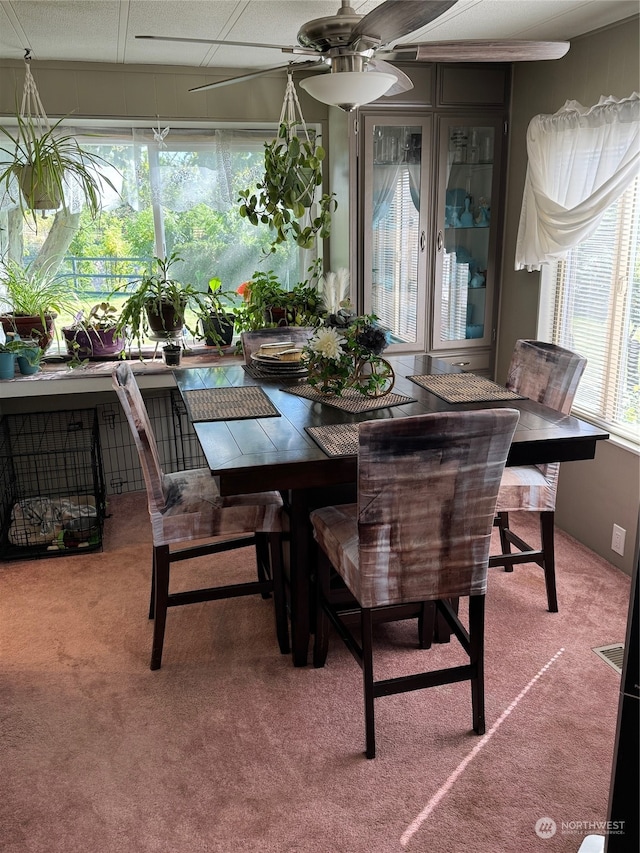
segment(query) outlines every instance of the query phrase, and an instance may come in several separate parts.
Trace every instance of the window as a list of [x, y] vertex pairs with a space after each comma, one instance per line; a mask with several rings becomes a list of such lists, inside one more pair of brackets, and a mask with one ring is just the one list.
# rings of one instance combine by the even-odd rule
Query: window
[[587, 358], [587, 365], [574, 402], [574, 408], [578, 414], [602, 423], [613, 433], [640, 444], [640, 257], [638, 253], [638, 237], [640, 226], [640, 179], [636, 179], [623, 195], [606, 210], [595, 233], [570, 251], [564, 259], [548, 266], [543, 274], [543, 292], [539, 337], [577, 352]]
[[[314, 258], [291, 244], [284, 244], [265, 260], [263, 249], [269, 242], [267, 226], [253, 226], [239, 215], [238, 192], [262, 180], [264, 143], [273, 139], [275, 128], [251, 129], [172, 127], [164, 134], [151, 128], [99, 127], [85, 125], [73, 131], [84, 149], [98, 154], [116, 169], [122, 184], [119, 197], [111, 191], [98, 218], [93, 221], [86, 211], [70, 207], [70, 211], [38, 215], [36, 225], [11, 210], [0, 212], [0, 231], [9, 232], [4, 241], [0, 233], [0, 253], [28, 262], [37, 256], [55, 255], [59, 260], [59, 272], [68, 278], [71, 289], [78, 294], [83, 309], [107, 298], [114, 289], [139, 278], [150, 266], [153, 257], [177, 253], [182, 261], [171, 269], [176, 278], [206, 292], [210, 278], [220, 278], [224, 290], [234, 291], [258, 269], [273, 270], [285, 287], [292, 287], [303, 279]], [[58, 329], [69, 322], [72, 317], [60, 317], [56, 322]], [[117, 304], [124, 296], [110, 300]]]

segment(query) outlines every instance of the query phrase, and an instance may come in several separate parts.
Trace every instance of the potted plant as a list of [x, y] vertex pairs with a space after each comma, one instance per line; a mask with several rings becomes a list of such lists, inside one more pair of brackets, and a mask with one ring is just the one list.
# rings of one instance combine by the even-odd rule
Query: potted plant
[[245, 330], [250, 330], [281, 325], [314, 326], [318, 325], [324, 310], [323, 300], [317, 286], [320, 262], [316, 261], [308, 270], [309, 278], [297, 284], [290, 290], [286, 290], [279, 282], [273, 271], [263, 272], [257, 270], [249, 281], [240, 286], [239, 291], [244, 299], [244, 304], [236, 319], [236, 325]]
[[38, 265], [34, 262], [25, 266], [10, 258], [0, 267], [0, 285], [4, 285], [5, 291], [4, 298], [8, 307], [0, 317], [5, 334], [13, 333], [24, 339], [34, 338], [44, 351], [48, 348], [55, 334], [54, 321], [59, 312], [75, 313], [77, 306], [66, 279], [53, 272], [53, 263]]
[[[180, 337], [183, 326], [196, 337], [200, 337], [200, 332], [197, 327], [190, 323], [187, 313], [187, 308], [191, 308], [200, 319], [208, 315], [206, 294], [196, 290], [192, 285], [181, 283], [171, 275], [171, 266], [183, 260], [175, 252], [164, 258], [154, 257], [154, 269], [135, 283], [135, 290], [128, 295], [122, 307], [116, 325], [116, 332], [137, 341], [140, 350], [144, 337], [150, 337], [160, 340]], [[129, 283], [113, 293], [121, 293], [129, 288]]]
[[16, 354], [17, 361], [20, 373], [24, 375], [31, 375], [37, 373], [40, 369], [45, 350], [35, 341], [30, 340], [28, 341], [16, 341], [16, 344], [20, 344], [20, 347]]
[[166, 365], [169, 366], [176, 367], [180, 365], [181, 359], [181, 354], [182, 350], [180, 344], [168, 344], [163, 347], [163, 357]]
[[0, 167], [0, 187], [24, 212], [29, 210], [66, 208], [64, 185], [79, 189], [91, 216], [95, 217], [101, 208], [101, 188], [105, 184], [117, 192], [116, 188], [105, 173], [106, 161], [97, 155], [83, 150], [73, 135], [61, 133], [61, 119], [50, 127], [44, 127], [32, 117], [17, 114], [15, 128], [0, 127], [1, 139], [0, 151], [2, 163]]
[[8, 339], [0, 343], [0, 379], [13, 379], [15, 375], [16, 356], [22, 352], [22, 341], [14, 339]]
[[322, 194], [317, 200], [317, 209], [314, 215], [313, 204], [316, 198], [316, 188], [322, 184], [322, 162], [325, 156], [325, 151], [314, 138], [300, 137], [297, 129], [303, 125], [297, 121], [280, 123], [278, 135], [271, 143], [265, 143], [264, 170], [263, 179], [254, 187], [239, 192], [240, 215], [256, 226], [260, 224], [268, 225], [274, 235], [268, 252], [275, 252], [277, 245], [291, 238], [300, 248], [312, 249], [317, 238], [329, 238], [331, 227], [331, 215], [337, 205], [334, 194]]
[[207, 309], [207, 314], [201, 320], [206, 346], [229, 346], [232, 342], [234, 330], [235, 314], [228, 308], [232, 304], [233, 294], [222, 291], [222, 281], [218, 278], [212, 278], [209, 282], [209, 290], [205, 298]]
[[63, 327], [62, 331], [68, 351], [74, 360], [87, 359], [96, 359], [118, 355], [125, 349], [125, 338], [117, 332], [118, 312], [117, 307], [108, 302], [102, 302], [92, 306], [85, 320], [83, 310], [77, 313], [71, 326]]

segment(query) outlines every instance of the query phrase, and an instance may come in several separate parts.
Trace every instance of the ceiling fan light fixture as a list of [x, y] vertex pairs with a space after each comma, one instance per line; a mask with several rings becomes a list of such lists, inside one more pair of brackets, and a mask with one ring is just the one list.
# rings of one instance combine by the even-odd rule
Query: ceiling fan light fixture
[[353, 71], [334, 72], [324, 75], [313, 76], [300, 81], [299, 86], [317, 100], [326, 104], [338, 107], [348, 112], [360, 106], [376, 100], [387, 92], [396, 81], [395, 75], [379, 72]]

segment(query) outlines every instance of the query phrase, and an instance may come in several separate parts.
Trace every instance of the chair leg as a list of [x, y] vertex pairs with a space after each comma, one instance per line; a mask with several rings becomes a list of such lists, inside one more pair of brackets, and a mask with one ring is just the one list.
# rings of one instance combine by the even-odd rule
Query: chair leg
[[485, 734], [484, 670], [484, 617], [485, 595], [469, 596], [469, 624], [470, 646], [470, 663], [474, 670], [471, 681], [473, 730], [480, 735]]
[[370, 608], [362, 608], [361, 613], [362, 670], [363, 674], [365, 722], [366, 748], [366, 758], [371, 759], [375, 758], [376, 749], [375, 742], [374, 695], [372, 637], [372, 617]]
[[430, 649], [434, 638], [436, 626], [436, 605], [434, 601], [426, 601], [421, 603], [421, 609], [418, 618], [418, 627], [419, 647], [422, 649]]
[[149, 615], [148, 619], [153, 620], [155, 613], [155, 547], [152, 551], [151, 585], [150, 592]]
[[555, 570], [554, 527], [554, 517], [555, 513], [552, 511], [544, 511], [540, 513], [540, 528], [542, 559], [542, 565], [544, 572], [548, 603], [548, 608], [550, 612], [558, 612], [558, 607], [556, 587]]
[[154, 547], [155, 603], [155, 611], [150, 669], [155, 670], [159, 669], [161, 664], [165, 629], [168, 605], [170, 566], [169, 545]]
[[315, 548], [316, 560], [316, 582], [315, 599], [316, 605], [315, 628], [313, 651], [313, 666], [319, 668], [325, 665], [328, 651], [329, 629], [329, 621], [322, 603], [329, 598], [330, 590], [330, 580], [331, 564], [325, 552], [319, 548]]
[[[255, 544], [257, 564], [257, 574], [259, 582], [265, 582], [272, 579], [270, 559], [269, 540], [268, 536], [256, 535], [256, 544]], [[270, 596], [269, 592], [262, 592], [262, 598], [267, 600]]]
[[[270, 556], [271, 573], [273, 580], [273, 592], [277, 639], [281, 653], [286, 654], [290, 652], [288, 622], [284, 584], [284, 575], [283, 571], [281, 538], [280, 534], [268, 534], [268, 552]], [[263, 537], [258, 534], [257, 545]]]
[[[501, 546], [501, 554], [507, 554], [511, 553], [511, 544], [505, 532], [509, 527], [509, 517], [507, 512], [499, 512], [496, 517], [498, 526]], [[513, 572], [513, 565], [507, 565], [504, 566], [504, 572]]]

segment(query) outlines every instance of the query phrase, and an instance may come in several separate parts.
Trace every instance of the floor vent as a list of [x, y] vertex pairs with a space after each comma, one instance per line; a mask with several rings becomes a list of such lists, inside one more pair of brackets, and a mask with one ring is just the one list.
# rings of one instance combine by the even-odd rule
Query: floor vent
[[613, 668], [618, 674], [622, 673], [623, 660], [624, 656], [624, 643], [617, 643], [591, 649], [595, 652], [595, 653]]

